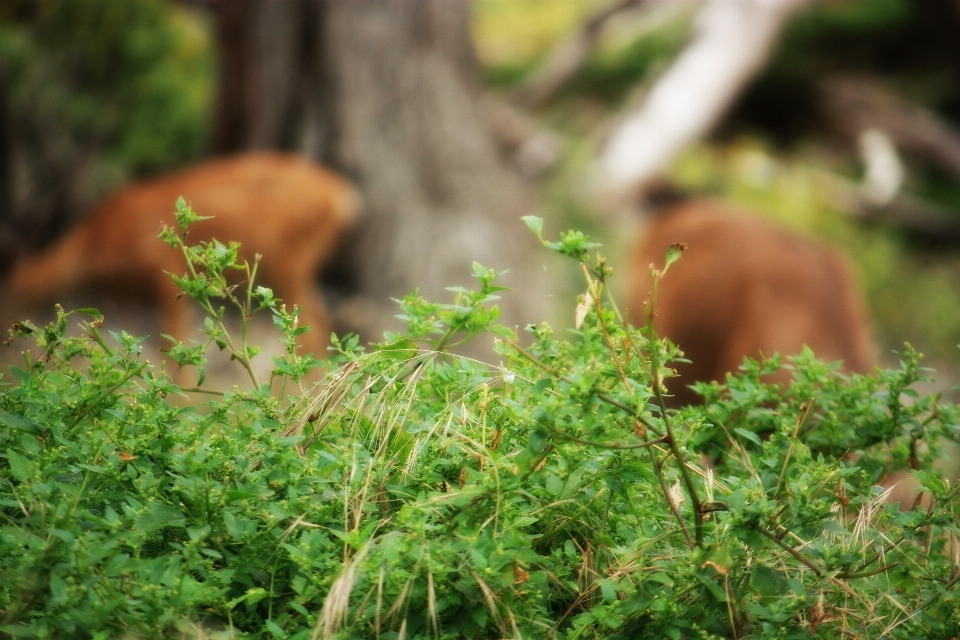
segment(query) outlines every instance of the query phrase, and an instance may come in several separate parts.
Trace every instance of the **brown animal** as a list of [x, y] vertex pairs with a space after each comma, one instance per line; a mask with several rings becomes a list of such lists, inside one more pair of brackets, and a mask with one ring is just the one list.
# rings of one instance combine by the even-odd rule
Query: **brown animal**
[[79, 290], [93, 290], [117, 297], [142, 299], [158, 305], [162, 330], [182, 340], [190, 335], [192, 304], [188, 299], [178, 300], [178, 291], [168, 273], [183, 274], [186, 270], [183, 255], [157, 238], [163, 223], [174, 227], [175, 202], [182, 195], [200, 216], [215, 216], [189, 227], [188, 244], [215, 238], [225, 243], [234, 240], [242, 243], [241, 255], [252, 263], [255, 253], [262, 256], [257, 278], [288, 305], [301, 304], [300, 324], [313, 326], [301, 339], [302, 348], [319, 354], [328, 340], [330, 327], [325, 307], [313, 280], [319, 270], [329, 259], [343, 233], [357, 215], [358, 197], [352, 185], [343, 177], [304, 158], [280, 153], [251, 153], [205, 163], [127, 188], [114, 196], [46, 252], [26, 258], [14, 266], [9, 283], [9, 292], [21, 307], [55, 302], [58, 296]]
[[[629, 305], [632, 323], [646, 325], [644, 304], [652, 285], [650, 264], [662, 266], [669, 245], [680, 242], [688, 245], [681, 258], [672, 265], [660, 285], [653, 328], [679, 346], [692, 364], [675, 364], [680, 377], [667, 381], [675, 406], [697, 402], [698, 396], [687, 386], [696, 381], [723, 380], [726, 373], [736, 371], [746, 356], [794, 355], [807, 344], [819, 358], [827, 361], [842, 360], [847, 371], [866, 372], [873, 366], [874, 358], [870, 327], [847, 260], [836, 251], [807, 240], [760, 219], [724, 210], [721, 206], [708, 200], [692, 199], [668, 207], [655, 218], [633, 254], [631, 271], [634, 278]], [[781, 371], [773, 382], [788, 382], [789, 373]]]

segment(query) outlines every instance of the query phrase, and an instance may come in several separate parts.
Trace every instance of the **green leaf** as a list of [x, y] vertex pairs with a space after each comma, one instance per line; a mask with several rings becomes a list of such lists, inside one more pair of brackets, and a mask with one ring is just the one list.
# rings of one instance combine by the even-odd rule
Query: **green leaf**
[[738, 513], [742, 511], [746, 502], [747, 493], [745, 489], [741, 487], [732, 493], [727, 499], [727, 503], [729, 510], [733, 513]]
[[71, 313], [78, 313], [90, 316], [92, 318], [96, 321], [103, 321], [103, 315], [98, 309], [90, 307], [85, 307], [83, 308], [78, 308], [71, 311]]
[[34, 435], [42, 435], [42, 428], [37, 422], [30, 418], [23, 416], [0, 412], [0, 425], [4, 425], [9, 427], [27, 432]]
[[834, 520], [827, 520], [822, 523], [822, 528], [826, 531], [836, 535], [847, 536], [853, 535], [848, 529], [838, 522]]
[[74, 535], [69, 531], [63, 529], [55, 528], [49, 528], [49, 533], [58, 538], [64, 542], [68, 544], [72, 544], [76, 539]]
[[224, 510], [223, 513], [224, 523], [228, 533], [233, 538], [238, 539], [244, 536], [246, 529], [243, 521], [228, 510]]
[[101, 474], [106, 472], [104, 468], [99, 466], [86, 464], [82, 463], [77, 464], [77, 468], [78, 467], [94, 473]]
[[531, 215], [521, 217], [521, 220], [536, 234], [538, 238], [542, 240], [543, 219], [532, 215]]
[[49, 606], [54, 606], [58, 605], [67, 599], [68, 591], [68, 587], [65, 581], [57, 574], [52, 574], [49, 581], [51, 600], [50, 598]]
[[548, 493], [554, 496], [558, 496], [564, 487], [564, 483], [562, 479], [553, 473], [547, 473], [545, 486]]
[[913, 470], [912, 475], [927, 489], [934, 493], [935, 496], [941, 497], [945, 492], [945, 484], [942, 478], [927, 472], [918, 470]]
[[672, 587], [674, 583], [673, 579], [666, 573], [660, 572], [656, 572], [646, 576], [645, 580], [656, 582], [664, 585], [670, 587]]
[[599, 581], [600, 590], [604, 600], [608, 603], [612, 603], [617, 601], [617, 584], [612, 580], [605, 579]]
[[281, 627], [271, 620], [267, 620], [265, 624], [268, 631], [276, 638], [285, 638], [289, 636]]
[[514, 528], [522, 528], [538, 522], [540, 518], [534, 517], [526, 516], [522, 516], [513, 521], [512, 526]]
[[394, 342], [377, 346], [377, 353], [381, 354], [395, 360], [408, 360], [414, 357], [418, 354], [419, 349], [416, 343], [411, 340], [406, 339], [402, 339]]
[[8, 448], [6, 452], [7, 459], [12, 473], [16, 479], [25, 484], [29, 479], [32, 466], [29, 460]]
[[789, 586], [785, 578], [777, 571], [771, 568], [758, 564], [752, 568], [750, 576], [749, 583], [751, 590], [763, 597], [778, 597], [787, 593]]
[[717, 581], [714, 576], [716, 575], [714, 571], [701, 570], [697, 571], [697, 576], [703, 585], [704, 585], [717, 601], [722, 603], [727, 601], [727, 596], [723, 587], [717, 583]]
[[760, 437], [755, 433], [751, 431], [741, 428], [734, 428], [735, 432], [742, 437], [754, 443], [759, 446], [762, 445], [762, 441]]
[[186, 519], [181, 510], [169, 504], [158, 502], [154, 502], [148, 508], [147, 512], [140, 516], [137, 520], [136, 527], [146, 533], [151, 533], [169, 526], [177, 527], [181, 527], [185, 524]]
[[549, 442], [549, 434], [545, 431], [541, 429], [535, 429], [530, 434], [530, 442], [529, 447], [531, 451], [536, 454], [542, 451]]
[[113, 557], [110, 560], [103, 568], [104, 575], [111, 576], [115, 576], [123, 573], [127, 566], [130, 556], [130, 555], [124, 553]]
[[489, 615], [487, 609], [483, 607], [472, 607], [470, 610], [470, 614], [474, 622], [481, 628], [485, 627], [489, 618]]
[[235, 608], [239, 604], [243, 602], [247, 602], [250, 604], [254, 604], [265, 598], [268, 594], [266, 590], [262, 588], [257, 587], [248, 589], [245, 594], [228, 602], [227, 605], [228, 610]]

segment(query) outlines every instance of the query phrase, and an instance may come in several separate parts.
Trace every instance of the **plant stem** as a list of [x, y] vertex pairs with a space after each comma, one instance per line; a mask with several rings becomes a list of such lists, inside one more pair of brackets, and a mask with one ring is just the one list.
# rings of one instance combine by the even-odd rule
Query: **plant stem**
[[[664, 437], [663, 431], [657, 427], [641, 414], [613, 398], [602, 392], [597, 392], [596, 396], [601, 400], [624, 411], [640, 423], [659, 437]], [[539, 360], [520, 346], [514, 340], [506, 343], [531, 362], [549, 374], [568, 384], [573, 384], [569, 379]]]
[[852, 572], [850, 573], [843, 573], [837, 574], [836, 578], [847, 580], [868, 577], [884, 572], [896, 566], [896, 563], [887, 565], [874, 569], [857, 573]]
[[648, 447], [666, 442], [666, 437], [661, 437], [654, 440], [633, 444], [604, 443], [585, 440], [563, 433], [561, 431], [545, 425], [541, 425], [549, 432], [557, 437], [580, 444], [601, 448], [617, 450], [630, 450]]
[[794, 448], [794, 444], [793, 439], [797, 438], [804, 422], [805, 422], [813, 405], [812, 399], [801, 406], [801, 413], [798, 415], [794, 432], [787, 452], [785, 456], [784, 460], [774, 493], [774, 495], [779, 495], [780, 489], [786, 473]]
[[75, 421], [64, 430], [68, 434], [72, 434], [72, 432], [91, 411], [123, 385], [135, 376], [141, 373], [148, 363], [144, 362], [134, 369], [128, 372], [126, 376], [115, 385], [109, 389], [102, 392], [100, 396], [78, 415]]
[[701, 501], [688, 469], [683, 455], [676, 441], [660, 382], [660, 372], [657, 347], [658, 339], [653, 327], [653, 310], [655, 306], [660, 274], [655, 274], [647, 320], [648, 340], [653, 337], [654, 348], [649, 349], [650, 375], [654, 392], [661, 410], [661, 415], [666, 432], [667, 443], [677, 461], [682, 479], [692, 504], [695, 520], [696, 544], [699, 547], [703, 546], [703, 516]]
[[600, 300], [600, 294], [597, 288], [596, 282], [591, 279], [588, 271], [586, 265], [581, 264], [582, 269], [588, 285], [588, 292], [592, 299], [597, 313], [598, 323], [603, 333], [604, 337], [625, 389], [629, 392], [630, 388], [629, 382], [617, 355], [617, 351], [610, 336], [603, 317], [603, 309]]
[[696, 548], [697, 544], [691, 535], [683, 518], [670, 496], [670, 491], [662, 472], [661, 463], [656, 457], [655, 452], [655, 448], [650, 448], [649, 452], [654, 471], [657, 477], [664, 497], [671, 512], [677, 520], [691, 550]]
[[759, 525], [755, 525], [754, 529], [772, 541], [777, 545], [789, 553], [813, 571], [820, 578], [824, 577], [823, 571], [796, 549], [785, 543], [779, 538]]
[[[926, 608], [942, 596], [942, 593], [935, 593], [917, 607], [916, 612]], [[943, 589], [947, 590], [960, 581], [960, 575], [957, 575], [944, 585]]]

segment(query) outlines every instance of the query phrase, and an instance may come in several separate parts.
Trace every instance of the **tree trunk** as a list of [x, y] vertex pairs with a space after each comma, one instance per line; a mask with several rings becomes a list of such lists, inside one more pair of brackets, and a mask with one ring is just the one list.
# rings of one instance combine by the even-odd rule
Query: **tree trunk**
[[16, 243], [12, 185], [13, 172], [12, 161], [12, 147], [9, 120], [9, 106], [7, 73], [2, 63], [0, 63], [0, 274], [2, 274], [13, 260]]
[[296, 148], [303, 146], [304, 107], [318, 99], [317, 45], [320, 27], [320, 6], [317, 0], [222, 0], [214, 5], [218, 11], [218, 34], [221, 71], [212, 147], [215, 153], [229, 153], [245, 149]]
[[530, 194], [520, 179], [503, 165], [484, 114], [478, 67], [469, 35], [469, 6], [467, 0], [244, 0], [242, 7], [222, 2], [221, 42], [224, 64], [217, 142], [218, 150], [264, 147], [284, 147], [301, 151], [349, 175], [365, 196], [365, 216], [341, 260], [348, 290], [365, 301], [351, 323], [374, 340], [383, 329], [395, 326], [396, 307], [388, 301], [418, 288], [428, 300], [449, 301], [445, 286], [472, 286], [472, 260], [498, 270], [511, 270], [503, 282], [518, 289], [501, 300], [502, 319], [510, 325], [547, 320], [547, 293], [542, 265], [549, 259], [518, 218], [528, 212]]

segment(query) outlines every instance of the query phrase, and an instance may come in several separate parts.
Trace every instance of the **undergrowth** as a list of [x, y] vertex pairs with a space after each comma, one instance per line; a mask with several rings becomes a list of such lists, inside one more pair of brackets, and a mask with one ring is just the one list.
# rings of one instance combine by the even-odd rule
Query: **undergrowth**
[[[930, 469], [943, 440], [957, 438], [957, 409], [911, 391], [921, 374], [918, 355], [907, 347], [899, 369], [849, 377], [807, 353], [785, 361], [749, 362], [724, 384], [701, 385], [705, 406], [667, 411], [662, 383], [679, 351], [646, 328], [627, 325], [607, 291], [610, 268], [585, 236], [574, 231], [544, 245], [581, 262], [585, 281], [574, 332], [560, 338], [545, 324], [518, 331], [497, 324], [496, 273], [475, 264], [478, 289], [453, 289], [453, 304], [436, 304], [411, 294], [398, 303], [408, 330], [364, 348], [355, 337], [332, 337], [332, 356], [325, 364], [296, 353], [297, 318], [254, 281], [256, 265], [237, 264], [236, 245], [185, 246], [186, 231], [166, 230], [164, 240], [182, 249], [190, 265], [178, 282], [208, 312], [208, 345], [174, 345], [160, 369], [144, 362], [139, 339], [122, 333], [104, 337], [92, 310], [79, 337], [67, 337], [68, 312], [46, 327], [21, 322], [12, 333], [36, 342], [0, 390], [0, 633], [7, 637], [548, 638], [950, 638], [959, 628], [956, 488], [932, 473], [913, 472], [933, 498], [926, 510], [897, 510], [876, 485], [889, 468]], [[269, 308], [288, 348], [268, 380], [258, 380], [248, 362], [257, 349], [222, 327], [223, 305], [236, 305], [246, 318], [259, 307]], [[165, 368], [203, 367], [206, 346], [227, 349], [250, 372], [251, 385], [219, 393], [180, 389]], [[453, 355], [451, 347], [485, 332], [499, 337], [490, 364]], [[795, 382], [786, 390], [763, 383], [764, 375], [779, 365], [792, 369]], [[222, 274], [232, 268], [246, 269], [247, 284], [232, 289]], [[300, 393], [307, 371], [327, 366], [323, 382]], [[177, 219], [184, 230], [195, 215], [180, 202]], [[540, 237], [540, 220], [526, 219]]]

